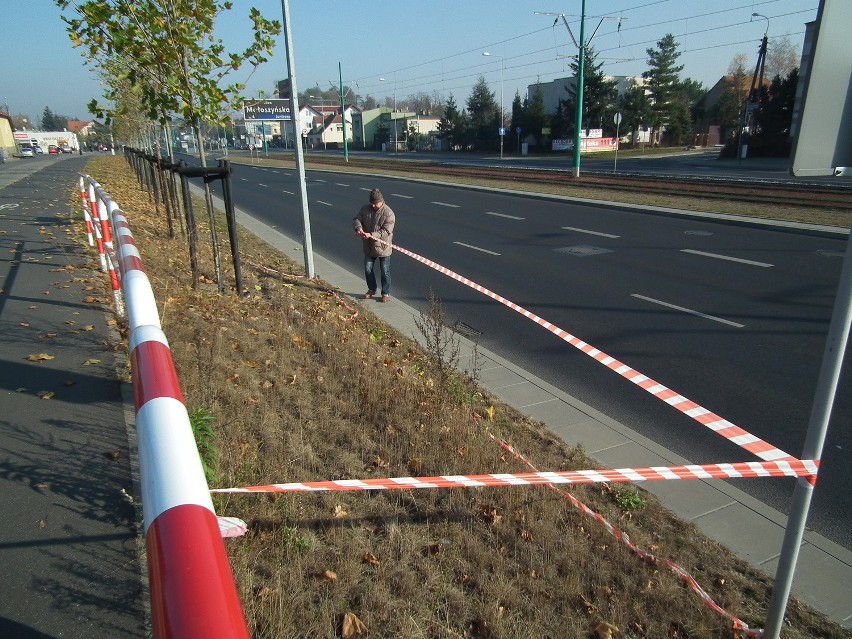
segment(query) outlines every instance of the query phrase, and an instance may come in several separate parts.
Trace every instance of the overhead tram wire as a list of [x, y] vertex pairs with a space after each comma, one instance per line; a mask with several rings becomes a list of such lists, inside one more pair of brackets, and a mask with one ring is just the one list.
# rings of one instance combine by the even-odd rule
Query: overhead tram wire
[[[462, 56], [478, 53], [483, 49], [494, 48], [510, 42], [538, 34], [549, 29], [549, 26], [523, 34], [489, 44], [479, 45], [471, 49], [411, 65], [409, 66], [383, 72], [378, 75], [385, 75], [394, 73], [398, 73], [416, 68], [449, 60]], [[355, 78], [350, 82], [367, 82], [379, 76], [372, 74], [368, 76], [360, 78]], [[377, 87], [380, 85], [368, 85]]]

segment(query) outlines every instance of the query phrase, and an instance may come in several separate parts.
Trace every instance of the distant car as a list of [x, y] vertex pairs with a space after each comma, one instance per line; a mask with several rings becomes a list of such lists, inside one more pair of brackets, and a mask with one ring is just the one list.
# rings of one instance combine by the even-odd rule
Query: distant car
[[64, 144], [61, 148], [62, 153], [69, 153], [67, 154], [73, 153], [73, 149], [69, 146], [65, 145]]
[[34, 157], [35, 155], [33, 148], [28, 146], [29, 147], [22, 147], [20, 151], [20, 157]]
[[41, 146], [37, 145], [34, 148], [35, 153], [38, 154], [43, 154], [44, 152]]
[[60, 152], [59, 148], [55, 145], [49, 145], [48, 150], [48, 154], [59, 154]]

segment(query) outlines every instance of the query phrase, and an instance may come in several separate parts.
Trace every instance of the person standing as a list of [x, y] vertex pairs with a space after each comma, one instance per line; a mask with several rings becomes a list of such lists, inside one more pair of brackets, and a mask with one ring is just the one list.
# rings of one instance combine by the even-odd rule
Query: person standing
[[376, 294], [377, 286], [375, 270], [375, 261], [379, 261], [381, 284], [381, 302], [388, 302], [391, 282], [390, 269], [390, 260], [395, 222], [395, 215], [393, 211], [385, 202], [382, 194], [379, 189], [375, 188], [370, 191], [370, 203], [361, 207], [353, 221], [353, 227], [357, 235], [362, 238], [364, 257], [365, 276], [368, 289], [364, 296], [365, 300], [371, 298]]

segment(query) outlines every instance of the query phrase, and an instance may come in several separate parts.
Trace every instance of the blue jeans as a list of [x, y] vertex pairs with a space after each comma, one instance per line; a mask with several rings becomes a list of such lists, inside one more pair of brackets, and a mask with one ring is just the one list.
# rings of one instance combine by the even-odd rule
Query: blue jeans
[[381, 279], [381, 295], [388, 295], [390, 290], [391, 281], [390, 270], [390, 256], [384, 257], [374, 257], [365, 255], [364, 264], [365, 274], [367, 286], [370, 292], [375, 293], [377, 286], [376, 276], [374, 270], [375, 261], [379, 260]]

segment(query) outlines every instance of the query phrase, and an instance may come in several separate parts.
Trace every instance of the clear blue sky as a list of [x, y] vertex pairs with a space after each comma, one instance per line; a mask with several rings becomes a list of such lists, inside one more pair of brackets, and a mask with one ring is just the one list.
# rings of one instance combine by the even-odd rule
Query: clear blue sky
[[[534, 12], [564, 13], [575, 37], [579, 38], [580, 0], [372, 0], [364, 2], [289, 0], [298, 90], [319, 86], [324, 89], [338, 82], [338, 62], [342, 62], [344, 83], [352, 85], [363, 96], [402, 98], [420, 91], [445, 97], [451, 93], [462, 107], [479, 76], [484, 76], [499, 101], [500, 94], [500, 59], [503, 55], [503, 91], [507, 110], [517, 90], [524, 97], [528, 85], [571, 75], [568, 57], [577, 51], [563, 22]], [[586, 39], [606, 15], [591, 43], [609, 75], [638, 75], [647, 68], [645, 51], [668, 32], [674, 34], [682, 52], [679, 62], [685, 67], [681, 75], [699, 81], [709, 88], [723, 75], [735, 54], [745, 53], [753, 66], [767, 20], [751, 17], [754, 12], [767, 16], [770, 40], [784, 35], [800, 50], [805, 22], [816, 19], [817, 0], [587, 0]], [[55, 113], [88, 120], [87, 102], [100, 95], [99, 79], [71, 45], [58, 9], [52, 0], [3, 0], [4, 36], [0, 49], [4, 63], [0, 77], [0, 110], [7, 103], [12, 114], [24, 113], [39, 122], [46, 105]], [[216, 26], [229, 51], [245, 47], [249, 36], [248, 7], [255, 6], [268, 17], [281, 20], [281, 0], [234, 0], [234, 8]], [[275, 81], [288, 76], [282, 36], [271, 60], [249, 77], [242, 71], [234, 78], [247, 83], [249, 96], [273, 91]]]

